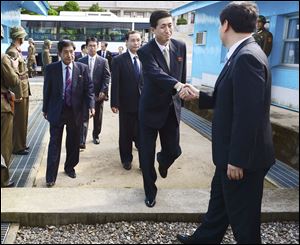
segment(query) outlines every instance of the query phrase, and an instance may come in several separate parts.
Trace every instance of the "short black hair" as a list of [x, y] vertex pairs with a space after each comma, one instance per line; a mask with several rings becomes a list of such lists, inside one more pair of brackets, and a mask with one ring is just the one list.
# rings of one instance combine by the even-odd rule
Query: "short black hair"
[[106, 48], [108, 45], [109, 44], [105, 41], [100, 42], [103, 43], [105, 46]]
[[159, 11], [155, 11], [151, 14], [150, 19], [150, 26], [154, 28], [156, 28], [157, 25], [159, 20], [163, 18], [169, 17], [173, 17], [172, 16], [169, 12], [162, 10], [157, 10]]
[[81, 50], [85, 49], [86, 48], [86, 44], [82, 44], [81, 46]]
[[61, 53], [63, 49], [63, 48], [67, 47], [72, 46], [75, 51], [76, 47], [74, 43], [70, 40], [60, 40], [57, 45], [58, 52]]
[[229, 24], [235, 32], [240, 33], [250, 33], [255, 31], [256, 27], [256, 23], [258, 15], [258, 10], [257, 6], [254, 2], [250, 2], [246, 1], [238, 2], [234, 1], [227, 5], [222, 11], [220, 15], [220, 21], [222, 25], [224, 24], [225, 20], [227, 20]]
[[88, 46], [88, 43], [91, 42], [96, 42], [98, 46], [99, 42], [98, 39], [95, 37], [88, 37], [86, 40], [86, 46]]
[[129, 40], [129, 36], [133, 34], [137, 34], [136, 33], [140, 34], [141, 37], [141, 33], [137, 31], [134, 30], [132, 31], [127, 32], [125, 36], [125, 40], [128, 41]]

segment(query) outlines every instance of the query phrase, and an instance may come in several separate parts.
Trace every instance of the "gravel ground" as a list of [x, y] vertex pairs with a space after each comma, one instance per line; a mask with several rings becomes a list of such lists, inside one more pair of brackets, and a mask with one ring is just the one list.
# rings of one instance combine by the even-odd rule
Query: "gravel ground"
[[[15, 243], [18, 244], [79, 244], [177, 244], [179, 243], [176, 238], [176, 234], [191, 234], [197, 227], [197, 223], [158, 223], [145, 221], [147, 222], [124, 222], [90, 225], [75, 224], [62, 226], [47, 226], [46, 228], [32, 227], [20, 227]], [[266, 223], [262, 224], [262, 242], [265, 244], [299, 244], [299, 222], [286, 222], [282, 223], [277, 222], [275, 223]], [[223, 244], [230, 244], [235, 243], [230, 227], [229, 228], [223, 240]]]

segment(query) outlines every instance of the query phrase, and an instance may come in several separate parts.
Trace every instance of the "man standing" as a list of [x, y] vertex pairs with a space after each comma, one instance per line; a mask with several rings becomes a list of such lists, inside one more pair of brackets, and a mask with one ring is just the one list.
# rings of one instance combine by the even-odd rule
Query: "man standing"
[[14, 119], [13, 136], [13, 153], [19, 155], [26, 155], [30, 152], [28, 151], [29, 147], [26, 145], [27, 133], [28, 120], [29, 102], [29, 95], [31, 95], [30, 90], [28, 78], [28, 74], [25, 61], [22, 56], [21, 50], [21, 46], [24, 42], [24, 39], [27, 34], [22, 27], [12, 27], [10, 31], [10, 36], [12, 40], [12, 43], [6, 52], [12, 59], [17, 59], [19, 63], [18, 64], [18, 71], [19, 79], [21, 80], [20, 84], [21, 88], [21, 94], [18, 86], [12, 88], [12, 92], [16, 94]]
[[202, 223], [192, 236], [177, 235], [178, 240], [185, 244], [220, 244], [229, 225], [230, 225], [238, 244], [261, 244], [260, 227], [261, 203], [262, 199], [264, 178], [271, 166], [275, 163], [270, 120], [271, 82], [271, 75], [267, 57], [250, 34], [254, 31], [258, 12], [255, 4], [251, 2], [232, 2], [220, 13], [220, 37], [225, 47], [229, 49], [226, 57], [227, 61], [216, 82], [213, 95], [202, 92], [189, 85], [180, 92], [181, 98], [186, 99], [199, 98], [199, 108], [214, 109], [214, 114], [212, 124], [212, 139], [213, 161], [216, 167], [211, 187], [211, 193], [208, 210], [203, 219]]
[[[86, 43], [88, 51], [88, 55], [78, 61], [85, 64], [89, 66], [89, 72], [94, 86], [95, 102], [95, 115], [93, 118], [94, 125], [93, 134], [93, 140], [94, 144], [100, 144], [99, 136], [101, 132], [102, 126], [104, 100], [107, 100], [109, 82], [111, 77], [107, 60], [97, 55], [98, 41], [96, 37], [91, 37], [86, 40]], [[83, 124], [81, 132], [81, 137], [80, 148], [85, 149], [86, 147], [85, 142], [86, 144], [86, 139], [88, 127], [89, 118], [86, 114]]]
[[86, 46], [86, 44], [82, 44], [84, 45], [81, 45], [81, 53], [79, 55], [75, 56], [75, 61], [77, 61], [82, 58], [86, 56], [88, 52]]
[[[1, 187], [10, 187], [14, 186], [14, 182], [9, 181], [9, 168], [11, 161], [11, 157], [13, 149], [13, 128], [14, 106], [14, 98], [15, 94], [11, 90], [13, 87], [15, 92], [19, 91], [17, 94], [20, 99], [20, 94], [22, 93], [20, 85], [21, 82], [19, 78], [18, 71], [19, 60], [13, 58], [6, 54], [1, 53]], [[1, 24], [1, 41], [4, 37], [4, 32]], [[3, 155], [3, 161], [2, 159]]]
[[103, 41], [101, 43], [101, 50], [97, 51], [97, 54], [102, 57], [108, 60], [109, 68], [111, 72], [112, 57], [112, 53], [111, 52], [107, 50], [108, 43]]
[[157, 154], [157, 160], [159, 164], [159, 172], [162, 177], [166, 179], [168, 169], [181, 154], [181, 149], [179, 143], [179, 128], [181, 108], [181, 100], [177, 93], [183, 87], [186, 80], [186, 47], [184, 43], [171, 39], [173, 26], [170, 13], [163, 11], [156, 11], [151, 14], [150, 20], [151, 30], [155, 34], [155, 38], [138, 50], [138, 55], [143, 65], [144, 85], [141, 96], [139, 108], [140, 140], [139, 150], [140, 156], [140, 163], [143, 174], [144, 188], [146, 197], [145, 202], [146, 206], [151, 207], [155, 206], [156, 200], [157, 188], [155, 184], [157, 177], [154, 165], [155, 157], [156, 140], [159, 132], [162, 150]]
[[256, 41], [268, 57], [270, 55], [272, 48], [273, 37], [272, 33], [265, 29], [265, 25], [267, 22], [265, 17], [261, 15], [258, 17], [257, 24], [257, 31], [253, 36]]
[[91, 115], [94, 115], [94, 110], [93, 85], [89, 77], [88, 66], [74, 61], [74, 54], [75, 46], [72, 41], [66, 40], [58, 42], [58, 52], [62, 60], [51, 64], [46, 67], [43, 92], [43, 111], [44, 117], [50, 122], [50, 139], [48, 151], [46, 179], [46, 183], [48, 187], [52, 187], [55, 183], [58, 171], [61, 151], [61, 144], [64, 126], [66, 125], [67, 134], [66, 137], [66, 160], [64, 166], [65, 173], [72, 178], [76, 178], [76, 173], [74, 167], [79, 163], [79, 156], [80, 128], [82, 124], [83, 116], [83, 106], [84, 100], [89, 107]]
[[47, 39], [45, 40], [44, 41], [42, 53], [43, 73], [45, 70], [46, 65], [47, 65], [52, 63], [52, 58], [50, 54], [51, 46], [52, 44], [50, 40]]
[[121, 161], [124, 169], [130, 170], [132, 166], [132, 142], [134, 141], [137, 147], [139, 145], [138, 134], [138, 107], [140, 95], [143, 86], [142, 67], [136, 52], [140, 48], [141, 42], [141, 36], [139, 32], [135, 31], [131, 31], [126, 34], [126, 40], [127, 52], [115, 57], [112, 62], [112, 76], [111, 99], [111, 108], [114, 114], [119, 112], [119, 148]]
[[36, 60], [36, 56], [35, 58], [36, 51], [33, 39], [31, 38], [29, 38], [28, 41], [29, 45], [28, 47], [27, 64], [29, 78], [32, 78], [35, 74], [36, 64], [37, 66]]

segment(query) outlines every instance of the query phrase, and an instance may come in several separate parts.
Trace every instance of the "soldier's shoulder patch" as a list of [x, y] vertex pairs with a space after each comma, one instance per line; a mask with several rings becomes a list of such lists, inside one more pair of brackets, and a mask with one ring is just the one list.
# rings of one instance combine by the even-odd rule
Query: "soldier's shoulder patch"
[[268, 37], [267, 42], [272, 42], [272, 37]]

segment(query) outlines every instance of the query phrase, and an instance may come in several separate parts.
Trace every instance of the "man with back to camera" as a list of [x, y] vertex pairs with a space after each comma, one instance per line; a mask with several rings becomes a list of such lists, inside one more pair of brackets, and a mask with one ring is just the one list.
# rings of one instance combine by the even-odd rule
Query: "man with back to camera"
[[140, 165], [142, 169], [145, 194], [145, 203], [147, 207], [154, 207], [156, 200], [157, 188], [155, 184], [157, 177], [154, 165], [155, 157], [156, 140], [159, 133], [161, 144], [161, 151], [157, 153], [157, 160], [159, 164], [159, 172], [162, 178], [166, 178], [168, 169], [181, 154], [181, 149], [179, 143], [179, 128], [181, 108], [181, 100], [178, 95], [178, 93], [186, 81], [186, 48], [185, 44], [177, 40], [171, 39], [173, 27], [172, 20], [172, 16], [167, 11], [156, 11], [151, 14], [150, 20], [151, 30], [155, 34], [155, 38], [138, 50], [138, 54], [143, 66], [144, 85], [141, 95], [139, 107], [140, 141], [139, 150]]
[[219, 32], [223, 45], [229, 50], [226, 56], [227, 61], [216, 82], [213, 94], [207, 94], [198, 90], [188, 83], [180, 93], [180, 98], [187, 100], [199, 98], [199, 109], [214, 109], [212, 125], [212, 147], [213, 161], [216, 166], [215, 174], [212, 181], [210, 198], [208, 210], [203, 219], [201, 224], [191, 236], [183, 235], [177, 235], [178, 240], [185, 244], [220, 244], [228, 227], [231, 226], [234, 236], [238, 244], [254, 244], [261, 243], [260, 224], [264, 178], [270, 168], [275, 162], [270, 119], [271, 85], [271, 75], [267, 58], [265, 54], [252, 37], [252, 33], [255, 28], [258, 10], [255, 3], [249, 2], [232, 2], [221, 12], [220, 17], [221, 26]]
[[143, 83], [142, 66], [137, 55], [137, 51], [140, 47], [141, 43], [141, 34], [136, 31], [131, 31], [126, 34], [126, 40], [127, 52], [113, 58], [112, 65], [112, 75], [111, 98], [111, 108], [114, 114], [119, 112], [119, 146], [120, 156], [123, 168], [127, 170], [130, 170], [132, 166], [132, 142], [134, 141], [136, 146], [139, 146], [138, 125], [138, 109], [140, 94], [142, 89]]
[[43, 110], [44, 117], [50, 122], [50, 138], [48, 150], [46, 177], [46, 183], [47, 187], [51, 187], [55, 185], [59, 166], [61, 150], [61, 145], [64, 127], [66, 124], [66, 158], [64, 166], [64, 170], [67, 175], [72, 178], [76, 178], [75, 166], [79, 163], [79, 158], [80, 129], [83, 121], [83, 105], [84, 101], [88, 105], [91, 115], [95, 114], [94, 104], [93, 84], [89, 76], [88, 66], [78, 62], [74, 62], [74, 56], [75, 46], [73, 42], [69, 40], [61, 40], [57, 46], [61, 61], [55, 62], [46, 66], [45, 73], [43, 93]]

